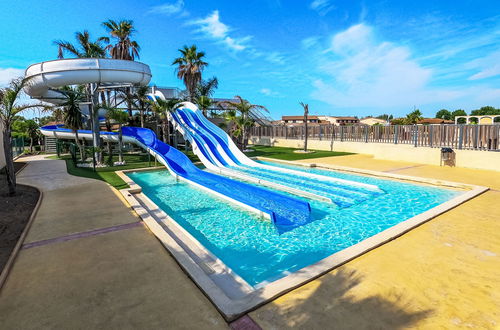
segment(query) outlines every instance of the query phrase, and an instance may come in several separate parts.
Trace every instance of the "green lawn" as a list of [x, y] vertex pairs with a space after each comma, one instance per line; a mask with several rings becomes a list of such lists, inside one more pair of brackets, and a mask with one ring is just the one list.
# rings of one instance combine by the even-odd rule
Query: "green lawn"
[[[48, 156], [49, 159], [62, 159], [66, 161], [67, 170], [69, 174], [73, 175], [101, 180], [108, 183], [117, 189], [121, 189], [128, 188], [128, 185], [114, 172], [117, 171], [155, 166], [155, 161], [153, 157], [148, 158], [148, 155], [130, 154], [125, 154], [124, 159], [127, 165], [121, 166], [116, 166], [101, 168], [97, 168], [95, 173], [92, 168], [81, 168], [74, 165], [69, 155], [63, 155], [59, 158], [56, 156]], [[112, 161], [118, 161], [118, 156], [114, 156]]]
[[[69, 174], [84, 177], [105, 181], [117, 189], [123, 189], [129, 187], [114, 171], [142, 168], [155, 166], [155, 162], [154, 157], [146, 155], [132, 154], [125, 154], [124, 159], [127, 165], [121, 166], [116, 166], [101, 168], [97, 168], [95, 173], [92, 168], [81, 168], [74, 165], [71, 159], [70, 155], [63, 155], [59, 158], [55, 155], [46, 157], [50, 159], [62, 159], [66, 161], [67, 170]], [[245, 154], [250, 157], [258, 156], [278, 159], [283, 160], [296, 160], [336, 156], [349, 155], [352, 153], [342, 152], [318, 151], [308, 154], [294, 153], [294, 148], [273, 147], [261, 146], [250, 146], [254, 151]], [[191, 151], [184, 152], [192, 162], [199, 162], [198, 157]], [[118, 161], [118, 156], [114, 156], [112, 161]]]
[[336, 156], [351, 155], [352, 153], [345, 152], [325, 151], [316, 150], [312, 153], [294, 153], [294, 151], [299, 149], [292, 148], [278, 147], [263, 146], [253, 145], [248, 147], [254, 151], [245, 153], [247, 156], [252, 157], [258, 156], [290, 161], [307, 159]]

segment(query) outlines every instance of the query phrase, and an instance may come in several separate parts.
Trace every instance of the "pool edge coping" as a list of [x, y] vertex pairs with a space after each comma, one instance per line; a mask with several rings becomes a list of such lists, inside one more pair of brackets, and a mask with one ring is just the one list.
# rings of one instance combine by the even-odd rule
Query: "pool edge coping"
[[[161, 242], [187, 274], [215, 306], [227, 321], [231, 321], [311, 281], [352, 260], [382, 245], [403, 235], [413, 229], [489, 190], [487, 187], [434, 179], [423, 178], [398, 174], [359, 169], [341, 166], [337, 168], [323, 167], [327, 169], [368, 175], [377, 177], [424, 183], [444, 187], [466, 189], [468, 190], [448, 201], [386, 229], [358, 243], [322, 259], [315, 263], [302, 268], [281, 278], [257, 288], [242, 299], [231, 299], [223, 291], [188, 254], [164, 229], [141, 203], [134, 195], [141, 194], [153, 204], [155, 208], [162, 210], [145, 195], [140, 187], [125, 174], [129, 172], [158, 170], [158, 168], [131, 169], [115, 172], [131, 187], [120, 190], [124, 197], [145, 223], [152, 232]], [[278, 162], [307, 167], [320, 167], [315, 164], [299, 163], [278, 160]], [[169, 219], [178, 227], [179, 232], [174, 234], [182, 234], [182, 227], [165, 213]], [[198, 242], [208, 255], [213, 255]], [[276, 160], [262, 157], [260, 159], [272, 161]], [[194, 242], [182, 242], [189, 246]]]

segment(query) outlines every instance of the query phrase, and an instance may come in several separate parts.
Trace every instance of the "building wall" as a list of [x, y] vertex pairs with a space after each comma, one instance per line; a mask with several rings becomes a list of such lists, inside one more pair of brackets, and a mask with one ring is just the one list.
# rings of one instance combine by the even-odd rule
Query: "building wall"
[[360, 120], [360, 123], [367, 125], [371, 125], [380, 124], [386, 124], [386, 121], [376, 118], [365, 118]]
[[[321, 140], [308, 140], [308, 148], [319, 150], [329, 150], [373, 155], [375, 159], [412, 162], [416, 163], [434, 165], [440, 165], [440, 148], [418, 147], [406, 144], [373, 143], [338, 141], [334, 141], [332, 146], [331, 141]], [[500, 171], [500, 153], [496, 152], [468, 150], [455, 150], [456, 156], [456, 166], [460, 167]], [[250, 143], [262, 145], [269, 145], [281, 147], [303, 148], [303, 140], [279, 139], [272, 139], [268, 137], [263, 137], [260, 139], [257, 137], [251, 137]]]

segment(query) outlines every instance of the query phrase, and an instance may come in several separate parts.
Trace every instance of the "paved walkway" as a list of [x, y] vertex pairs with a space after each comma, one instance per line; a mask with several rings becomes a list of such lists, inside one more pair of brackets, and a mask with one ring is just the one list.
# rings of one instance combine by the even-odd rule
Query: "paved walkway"
[[22, 158], [30, 163], [18, 176], [19, 183], [34, 185], [43, 191], [43, 202], [10, 274], [0, 293], [0, 329], [86, 329], [95, 328], [110, 329], [144, 328], [227, 329], [226, 323], [210, 302], [184, 273], [152, 234], [145, 228], [108, 185], [100, 181], [67, 175], [64, 161], [46, 160], [41, 157]]
[[500, 329], [500, 172], [443, 167], [377, 160], [365, 155], [353, 155], [309, 160], [303, 162], [338, 165], [489, 186], [493, 189], [411, 231], [403, 236], [368, 253], [250, 313], [252, 319], [265, 329], [395, 329], [408, 328], [431, 329], [469, 328], [486, 329]]
[[[226, 324], [209, 301], [186, 276], [175, 262], [105, 183], [67, 175], [63, 162], [32, 158], [29, 165], [19, 176], [19, 182], [36, 185], [44, 191], [44, 201], [26, 242], [0, 295], [0, 326], [7, 329], [54, 328], [183, 328], [196, 329], [227, 328]], [[310, 160], [306, 162], [332, 164], [490, 186], [492, 190], [446, 213], [394, 240], [281, 297], [249, 314], [251, 318], [242, 319], [241, 328], [252, 325], [252, 320], [265, 329], [393, 329], [410, 328], [433, 329], [465, 328], [496, 329], [500, 327], [500, 193], [500, 172], [441, 167], [377, 160], [363, 154]]]

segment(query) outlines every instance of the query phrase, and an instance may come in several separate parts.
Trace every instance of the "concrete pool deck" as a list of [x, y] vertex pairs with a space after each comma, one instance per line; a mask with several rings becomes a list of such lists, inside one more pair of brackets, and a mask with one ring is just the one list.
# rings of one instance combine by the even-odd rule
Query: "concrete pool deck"
[[226, 322], [208, 300], [182, 271], [153, 235], [139, 222], [139, 218], [126, 207], [117, 194], [105, 182], [68, 175], [64, 161], [46, 160], [41, 157], [21, 158], [29, 164], [18, 176], [19, 183], [36, 186], [43, 191], [43, 200], [22, 248], [0, 293], [0, 327], [4, 329], [16, 329], [141, 328], [185, 328], [222, 329], [227, 328]]
[[[118, 196], [103, 182], [67, 175], [64, 162], [44, 160], [31, 158], [30, 164], [19, 174], [19, 182], [38, 186], [44, 191], [44, 199], [25, 243], [40, 243], [20, 251], [10, 275], [0, 293], [0, 323], [6, 328], [143, 328], [160, 327], [183, 328], [227, 328], [226, 323], [210, 302], [182, 271], [174, 260], [120, 200]], [[305, 163], [329, 164], [489, 186], [491, 190], [426, 223], [404, 235], [253, 311], [241, 323], [241, 328], [252, 325], [251, 318], [264, 329], [302, 328], [307, 329], [337, 328], [342, 329], [444, 328], [461, 327], [496, 328], [500, 325], [500, 219], [500, 172], [465, 169], [376, 160], [364, 155], [346, 156], [306, 160]], [[76, 195], [77, 186], [85, 187], [92, 193]], [[75, 216], [79, 221], [67, 221]]]

